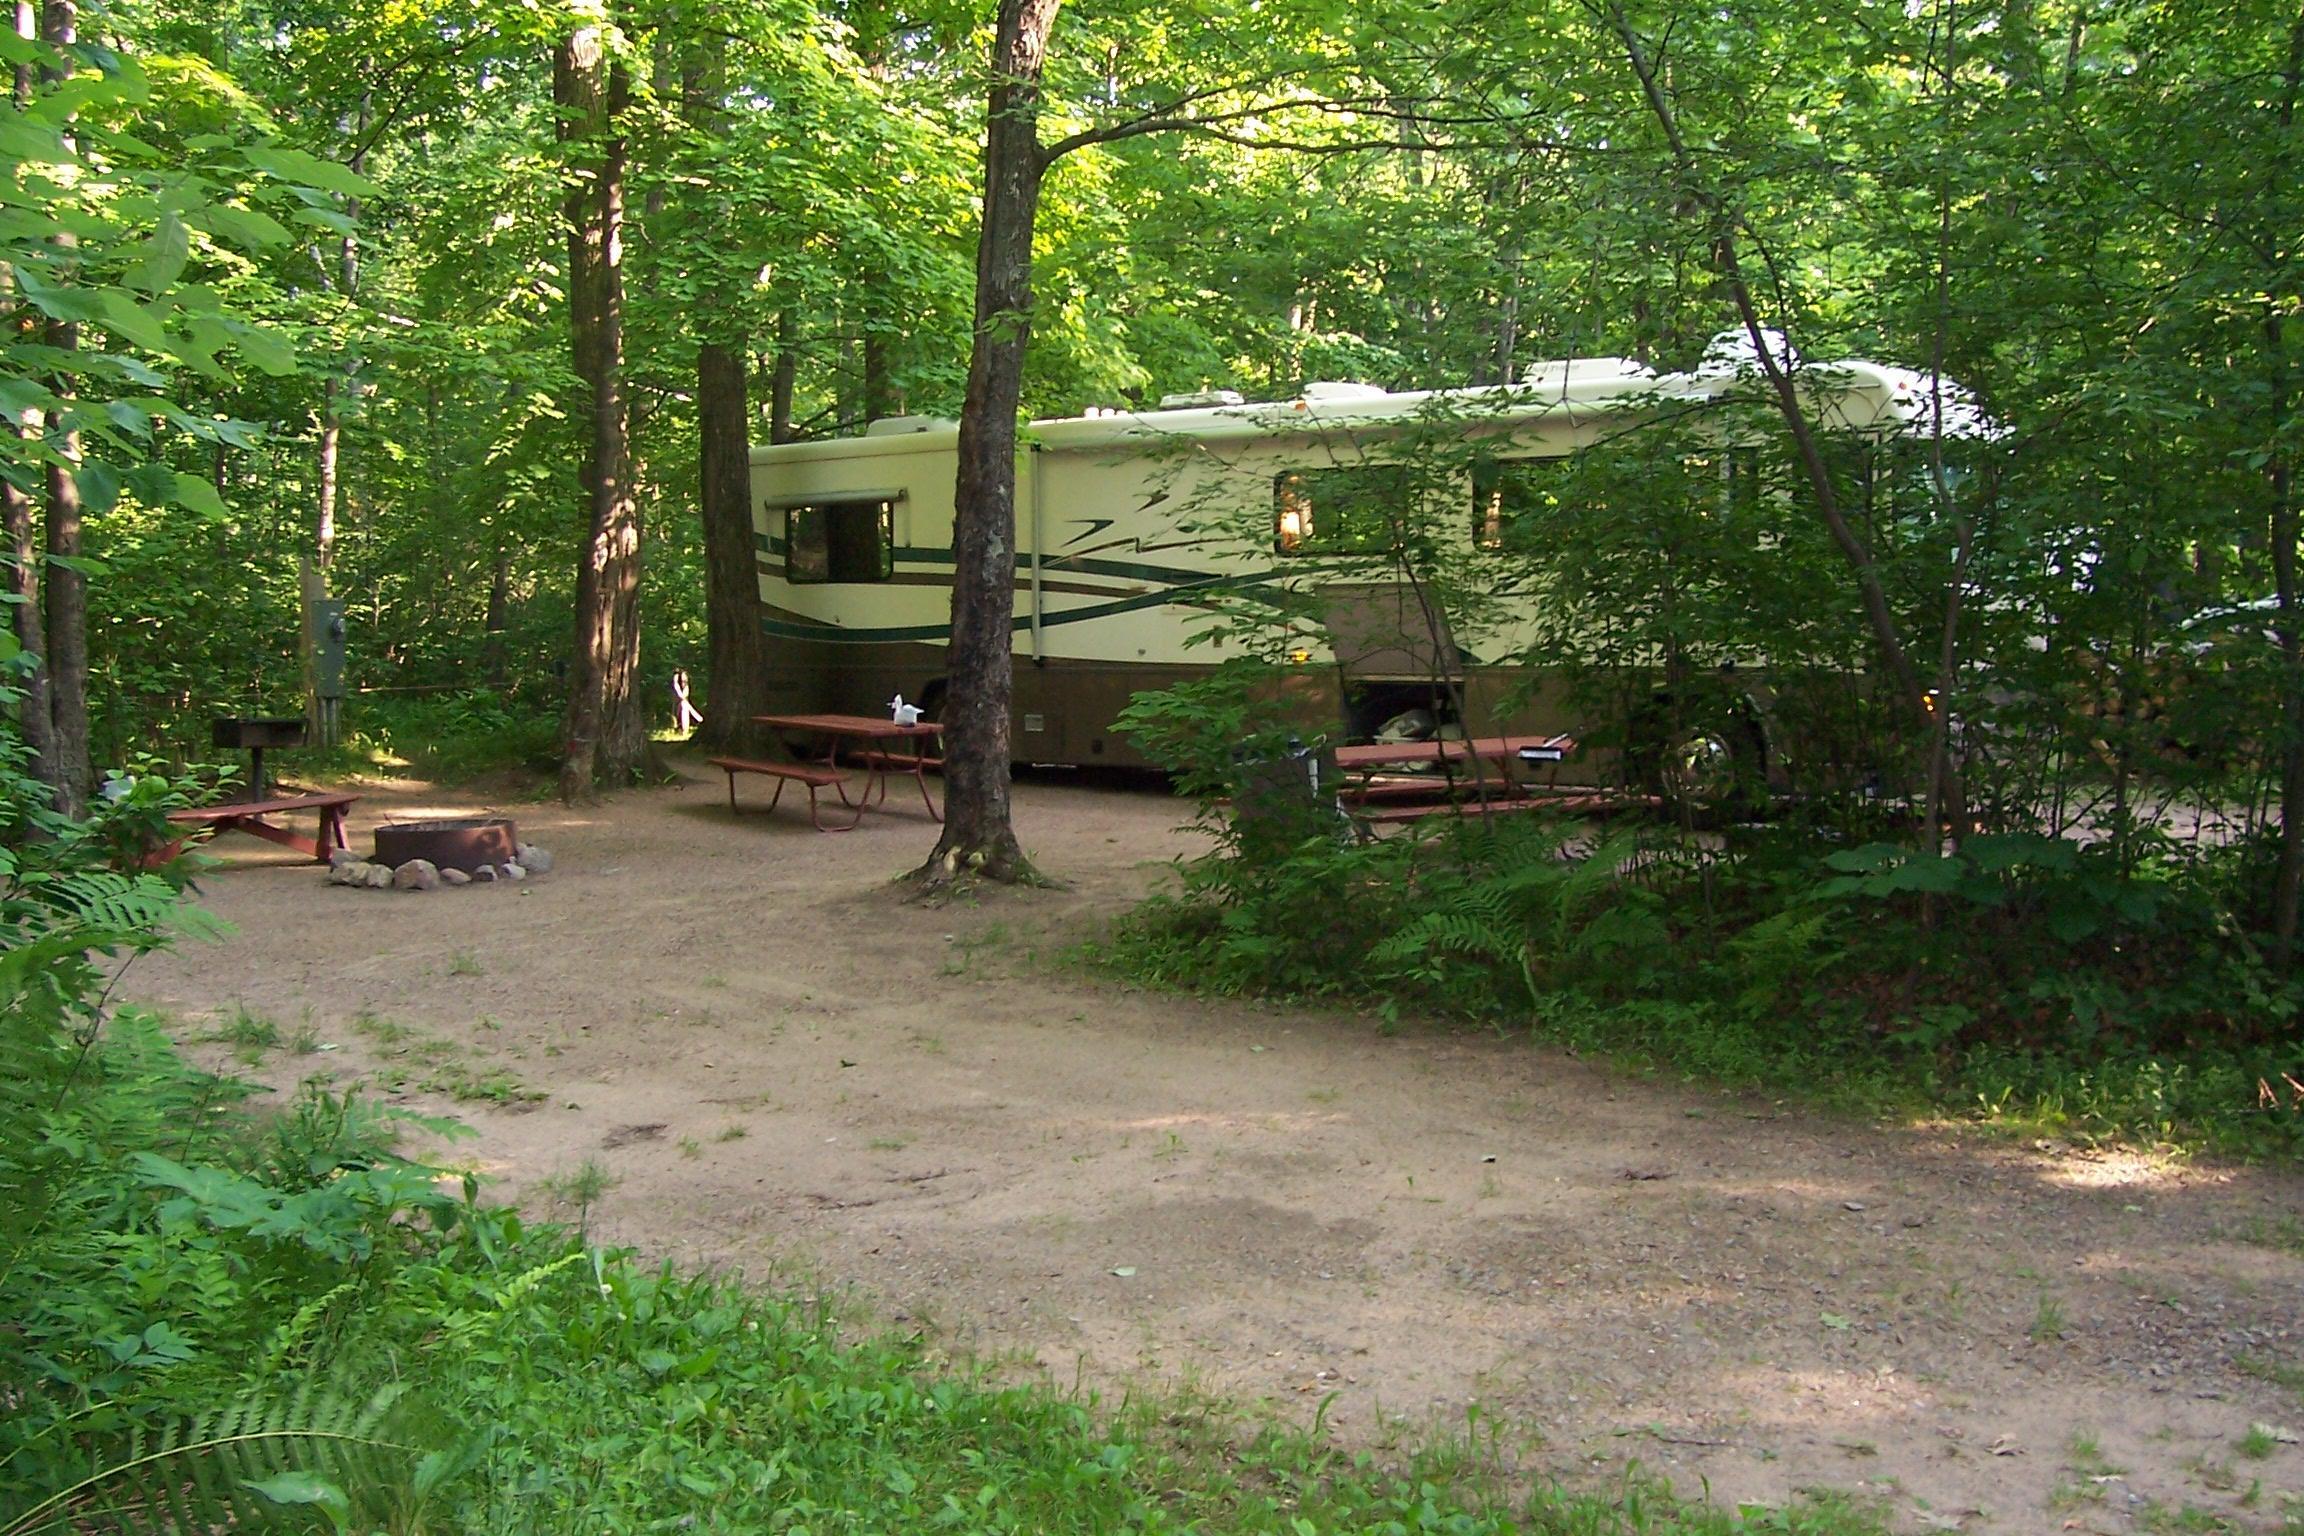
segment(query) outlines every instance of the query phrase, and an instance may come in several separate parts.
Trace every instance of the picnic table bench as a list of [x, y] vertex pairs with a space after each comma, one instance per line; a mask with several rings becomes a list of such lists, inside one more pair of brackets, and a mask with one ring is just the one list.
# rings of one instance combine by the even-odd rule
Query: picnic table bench
[[851, 830], [862, 817], [862, 803], [854, 805], [855, 814], [848, 824], [827, 827], [821, 819], [818, 789], [828, 787], [840, 789], [842, 800], [846, 804], [846, 775], [831, 767], [727, 756], [711, 756], [706, 761], [727, 773], [731, 814], [742, 814], [735, 794], [738, 774], [756, 774], [774, 779], [776, 787], [767, 810], [774, 810], [788, 781], [807, 785], [812, 823], [820, 833]]
[[[185, 835], [155, 851], [152, 862], [163, 862], [179, 853], [188, 841], [204, 831], [211, 835], [237, 830], [308, 855], [317, 862], [326, 863], [333, 851], [348, 846], [344, 828], [345, 811], [361, 797], [351, 793], [327, 792], [185, 808], [167, 812], [167, 822], [189, 829]], [[307, 839], [266, 819], [273, 816], [304, 810], [318, 811], [317, 836]]]

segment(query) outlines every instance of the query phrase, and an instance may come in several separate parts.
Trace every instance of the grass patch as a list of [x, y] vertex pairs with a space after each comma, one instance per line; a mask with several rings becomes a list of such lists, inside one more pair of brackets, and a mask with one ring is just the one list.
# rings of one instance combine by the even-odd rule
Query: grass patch
[[282, 1033], [277, 1023], [242, 1006], [238, 1006], [206, 1039], [232, 1046], [232, 1056], [245, 1065], [256, 1065], [270, 1051], [282, 1044]]
[[379, 1046], [388, 1048], [402, 1043], [414, 1037], [416, 1033], [412, 1028], [381, 1016], [370, 1010], [364, 1009], [355, 1013], [350, 1025], [355, 1031], [368, 1037]]
[[2285, 1215], [2277, 1218], [2252, 1217], [2231, 1234], [2236, 1240], [2258, 1246], [2269, 1247], [2294, 1257], [2304, 1258], [2304, 1218]]
[[2273, 1384], [2297, 1393], [2300, 1398], [2304, 1398], [2304, 1366], [2257, 1354], [2241, 1354], [2234, 1357], [2234, 1367], [2244, 1375]]
[[532, 1088], [507, 1068], [475, 1064], [463, 1058], [442, 1061], [416, 1084], [423, 1091], [443, 1094], [461, 1103], [485, 1103], [504, 1105], [539, 1102], [546, 1097], [543, 1091]]

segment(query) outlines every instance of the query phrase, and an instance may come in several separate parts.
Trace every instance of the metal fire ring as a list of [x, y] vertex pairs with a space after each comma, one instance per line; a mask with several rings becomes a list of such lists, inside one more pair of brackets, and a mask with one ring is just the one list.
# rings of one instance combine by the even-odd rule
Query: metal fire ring
[[375, 828], [375, 862], [394, 867], [413, 859], [425, 859], [442, 869], [454, 868], [471, 874], [484, 865], [499, 865], [515, 861], [518, 846], [515, 825], [509, 818], [487, 817], [386, 823]]

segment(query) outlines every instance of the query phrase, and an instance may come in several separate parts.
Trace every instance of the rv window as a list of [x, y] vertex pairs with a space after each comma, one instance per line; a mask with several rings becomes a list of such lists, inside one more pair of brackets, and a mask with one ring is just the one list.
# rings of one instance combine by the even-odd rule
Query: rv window
[[894, 504], [884, 498], [797, 506], [786, 508], [787, 579], [796, 583], [888, 581], [894, 573]]
[[1341, 555], [1387, 553], [1399, 544], [1402, 521], [1412, 511], [1416, 492], [1407, 470], [1402, 466], [1376, 465], [1282, 472], [1274, 478], [1274, 547], [1279, 553]]
[[1542, 458], [1490, 462], [1476, 466], [1473, 476], [1473, 534], [1475, 543], [1483, 549], [1524, 551], [1545, 543], [1546, 531], [1575, 497], [1576, 461], [1566, 458]]

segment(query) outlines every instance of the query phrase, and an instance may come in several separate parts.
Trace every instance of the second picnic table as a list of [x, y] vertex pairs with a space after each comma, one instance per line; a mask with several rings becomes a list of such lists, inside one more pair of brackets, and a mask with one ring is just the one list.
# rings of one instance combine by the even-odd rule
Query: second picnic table
[[[888, 718], [834, 713], [768, 714], [753, 717], [755, 723], [779, 731], [809, 737], [821, 750], [820, 768], [840, 776], [828, 783], [859, 820], [864, 811], [886, 804], [889, 774], [896, 773], [912, 777], [930, 817], [940, 822], [943, 814], [928, 790], [926, 774], [943, 765], [933, 750], [941, 735], [941, 727], [931, 721], [903, 726]], [[844, 769], [851, 765], [863, 768], [864, 778], [853, 799]]]
[[[1374, 743], [1334, 748], [1336, 767], [1347, 777], [1338, 798], [1348, 815], [1361, 822], [1413, 820], [1437, 811], [1459, 812], [1466, 808], [1457, 797], [1467, 789], [1481, 791], [1479, 805], [1539, 805], [1524, 783], [1511, 776], [1512, 766], [1560, 765], [1577, 745], [1568, 735], [1432, 739]], [[1383, 769], [1439, 769], [1438, 782], [1426, 776], [1383, 778]], [[1426, 803], [1379, 803], [1413, 798]]]

